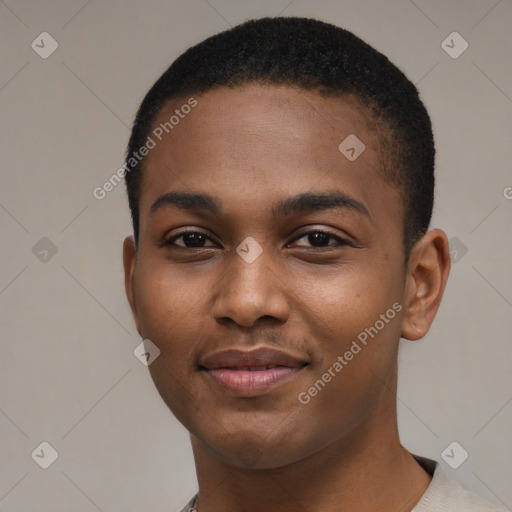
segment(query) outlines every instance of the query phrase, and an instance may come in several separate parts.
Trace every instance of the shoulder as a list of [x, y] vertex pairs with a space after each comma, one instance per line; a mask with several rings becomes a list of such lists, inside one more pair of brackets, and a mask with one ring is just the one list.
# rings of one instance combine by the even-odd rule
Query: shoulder
[[427, 461], [434, 465], [434, 471], [431, 483], [427, 490], [412, 512], [500, 512], [496, 507], [479, 496], [462, 488], [458, 483], [448, 477], [448, 476], [437, 462], [433, 461]]

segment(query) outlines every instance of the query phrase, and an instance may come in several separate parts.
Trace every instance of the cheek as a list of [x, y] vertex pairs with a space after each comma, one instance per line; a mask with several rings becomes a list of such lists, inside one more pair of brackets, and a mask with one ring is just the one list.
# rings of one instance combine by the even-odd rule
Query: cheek
[[205, 323], [204, 311], [200, 308], [205, 298], [188, 285], [183, 273], [176, 273], [154, 261], [139, 268], [136, 278], [136, 298], [142, 336], [146, 339], [150, 339], [160, 350], [160, 355], [149, 366], [150, 375], [162, 399], [179, 420], [186, 421], [188, 416], [196, 411], [201, 404], [201, 397], [194, 391], [194, 383], [190, 381], [190, 373], [195, 370], [194, 350], [202, 333], [208, 332], [208, 327]]
[[171, 333], [184, 326], [190, 325], [190, 317], [200, 298], [197, 293], [183, 278], [170, 270], [170, 267], [149, 261], [144, 265], [140, 265], [135, 276], [137, 310], [140, 320], [142, 334], [153, 341], [158, 340], [163, 344]]
[[[300, 434], [305, 435], [304, 444], [313, 451], [352, 432], [357, 433], [357, 428], [378, 411], [393, 410], [395, 400], [393, 394], [400, 325], [400, 321], [390, 303], [383, 307], [376, 307], [370, 310], [364, 307], [358, 310], [357, 305], [348, 305], [336, 315], [330, 315], [331, 324], [328, 330], [319, 323], [316, 328], [320, 333], [317, 340], [321, 340], [319, 364], [311, 367], [311, 372], [296, 398], [302, 405], [301, 421], [307, 424], [307, 429]], [[386, 311], [392, 311], [386, 318], [388, 323], [380, 318], [381, 313], [386, 315]]]
[[[311, 327], [319, 340], [325, 340], [321, 349], [326, 353], [344, 348], [344, 344], [366, 329], [374, 325], [401, 297], [402, 290], [400, 285], [402, 278], [397, 271], [391, 268], [384, 270], [378, 265], [373, 265], [361, 262], [347, 262], [327, 273], [323, 271], [315, 274], [304, 275], [296, 282], [293, 295], [297, 314], [303, 323]], [[394, 321], [385, 322], [387, 332], [391, 323], [396, 324], [397, 311], [392, 310], [388, 316]]]
[[[308, 291], [298, 308], [302, 321], [307, 325], [315, 343], [313, 353], [315, 364], [310, 368], [309, 387], [304, 388], [303, 402], [308, 401], [307, 407], [314, 411], [313, 419], [321, 412], [324, 419], [333, 418], [333, 429], [341, 413], [349, 424], [356, 421], [372, 410], [386, 385], [395, 366], [401, 327], [400, 277], [391, 272], [385, 273], [368, 269], [363, 272], [345, 272], [326, 280], [311, 280], [304, 289]], [[323, 428], [328, 428], [324, 420]]]

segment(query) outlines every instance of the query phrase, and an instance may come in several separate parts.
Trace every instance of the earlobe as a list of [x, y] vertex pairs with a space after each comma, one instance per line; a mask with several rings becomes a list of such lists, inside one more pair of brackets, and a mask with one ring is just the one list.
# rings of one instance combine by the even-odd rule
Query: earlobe
[[136, 265], [136, 245], [133, 236], [129, 236], [125, 238], [123, 245], [123, 261], [125, 277], [125, 289], [127, 298], [130, 305], [135, 322], [137, 331], [140, 333], [140, 326], [135, 297], [135, 287], [134, 280]]
[[410, 340], [417, 340], [426, 335], [433, 321], [439, 307], [447, 281], [451, 265], [447, 235], [443, 231], [436, 229], [428, 232], [415, 244], [411, 251], [407, 271], [406, 282], [403, 301], [405, 310], [401, 336]]

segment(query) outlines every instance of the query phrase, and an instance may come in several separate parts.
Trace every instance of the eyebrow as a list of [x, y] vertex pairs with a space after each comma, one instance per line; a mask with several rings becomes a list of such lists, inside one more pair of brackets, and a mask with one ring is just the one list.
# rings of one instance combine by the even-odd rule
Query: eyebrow
[[[285, 217], [330, 209], [348, 209], [365, 215], [369, 217], [370, 215], [368, 210], [363, 203], [340, 191], [335, 192], [315, 193], [310, 192], [302, 193], [292, 197], [284, 199], [273, 206], [272, 211], [273, 218]], [[191, 192], [169, 192], [159, 197], [152, 205], [150, 209], [150, 214], [153, 214], [159, 210], [169, 206], [174, 206], [185, 210], [196, 211], [201, 211], [218, 215], [222, 214], [222, 209], [220, 203], [213, 197], [207, 194]]]
[[150, 215], [165, 207], [172, 206], [187, 210], [192, 210], [209, 212], [215, 214], [220, 214], [222, 210], [219, 203], [211, 196], [201, 193], [179, 192], [169, 192], [159, 197], [152, 205], [150, 209]]
[[283, 217], [300, 214], [309, 213], [330, 209], [348, 209], [365, 215], [369, 217], [370, 215], [368, 210], [363, 203], [355, 199], [340, 191], [324, 193], [302, 193], [279, 202], [273, 208], [272, 212], [274, 217]]

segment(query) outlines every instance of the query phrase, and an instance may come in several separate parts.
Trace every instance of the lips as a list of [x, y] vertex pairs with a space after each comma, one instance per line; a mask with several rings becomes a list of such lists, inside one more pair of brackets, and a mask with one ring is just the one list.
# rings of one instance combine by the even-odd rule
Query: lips
[[216, 383], [236, 396], [256, 396], [267, 392], [297, 375], [308, 363], [305, 359], [277, 349], [265, 347], [260, 347], [250, 351], [239, 349], [232, 349], [207, 355], [201, 362], [200, 369]]

